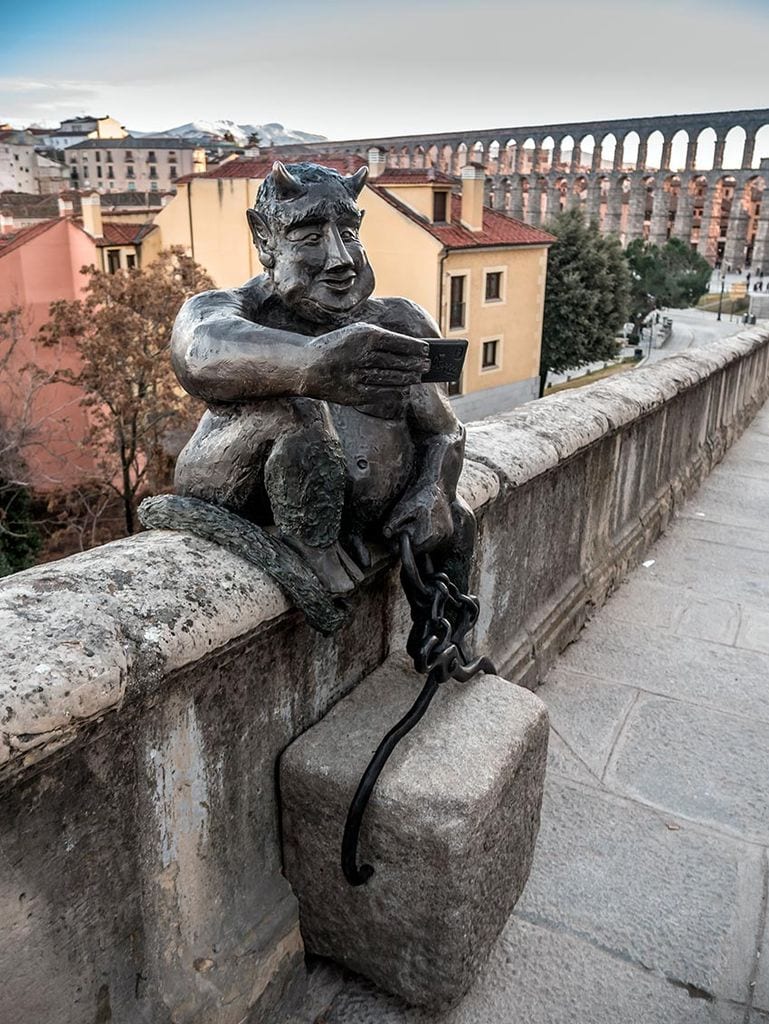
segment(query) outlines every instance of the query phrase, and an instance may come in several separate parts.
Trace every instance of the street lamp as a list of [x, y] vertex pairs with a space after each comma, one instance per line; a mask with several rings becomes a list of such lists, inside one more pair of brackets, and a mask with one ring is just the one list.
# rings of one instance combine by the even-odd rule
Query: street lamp
[[726, 275], [722, 263], [721, 272], [721, 284], [717, 319], [720, 322], [722, 318], [722, 309], [725, 286], [725, 279]]

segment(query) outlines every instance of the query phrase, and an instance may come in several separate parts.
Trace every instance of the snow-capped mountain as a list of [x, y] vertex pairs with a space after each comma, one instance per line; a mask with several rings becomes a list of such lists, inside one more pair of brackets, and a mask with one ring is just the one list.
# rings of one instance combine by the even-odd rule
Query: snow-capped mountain
[[258, 137], [260, 146], [265, 147], [284, 144], [325, 141], [325, 136], [285, 128], [281, 123], [269, 123], [261, 125], [239, 124], [227, 119], [207, 120], [202, 119], [159, 132], [131, 132], [138, 137], [146, 135], [172, 137], [208, 139], [216, 141], [232, 141], [241, 146], [247, 145], [250, 137], [255, 133]]

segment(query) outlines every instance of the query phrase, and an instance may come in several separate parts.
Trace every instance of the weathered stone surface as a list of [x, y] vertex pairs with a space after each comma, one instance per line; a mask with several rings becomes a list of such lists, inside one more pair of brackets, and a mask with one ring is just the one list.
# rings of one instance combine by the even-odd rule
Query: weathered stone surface
[[744, 1024], [744, 1008], [689, 993], [680, 978], [668, 977], [611, 955], [590, 942], [520, 920], [514, 915], [494, 950], [489, 964], [479, 981], [460, 1004], [447, 1013], [434, 1014], [405, 1006], [394, 998], [383, 995], [359, 980], [348, 985], [323, 1017], [323, 1024]]
[[[608, 787], [665, 810], [705, 823], [764, 844], [769, 844], [769, 735], [769, 722], [719, 713], [680, 702], [646, 697], [637, 703], [629, 715], [606, 777]], [[741, 711], [736, 702], [733, 710]]]
[[466, 684], [449, 683], [440, 690], [424, 719], [396, 750], [379, 781], [363, 822], [359, 857], [376, 868], [373, 878], [363, 887], [349, 887], [338, 863], [347, 808], [360, 778], [378, 742], [412, 704], [423, 682], [400, 663], [388, 663], [366, 680], [319, 723], [291, 745], [281, 759], [280, 774], [285, 870], [299, 901], [302, 930], [308, 950], [337, 960], [414, 1004], [440, 1006], [457, 1001], [475, 979], [527, 880], [538, 824], [547, 745], [547, 713], [537, 697], [495, 676], [480, 676]]
[[546, 790], [540, 833], [530, 880], [515, 913], [537, 924], [569, 932], [629, 962], [704, 990], [717, 998], [747, 1001], [763, 890], [762, 852], [753, 845], [719, 837], [678, 821], [676, 830], [670, 830], [671, 817], [603, 793], [559, 780], [549, 780]]

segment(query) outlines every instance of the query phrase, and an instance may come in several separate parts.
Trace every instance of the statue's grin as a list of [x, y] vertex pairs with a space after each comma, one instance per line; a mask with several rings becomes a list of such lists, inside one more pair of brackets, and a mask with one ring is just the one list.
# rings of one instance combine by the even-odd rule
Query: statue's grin
[[357, 274], [351, 273], [343, 277], [325, 278], [321, 278], [320, 282], [325, 288], [334, 293], [339, 294], [344, 294], [352, 288], [357, 279]]

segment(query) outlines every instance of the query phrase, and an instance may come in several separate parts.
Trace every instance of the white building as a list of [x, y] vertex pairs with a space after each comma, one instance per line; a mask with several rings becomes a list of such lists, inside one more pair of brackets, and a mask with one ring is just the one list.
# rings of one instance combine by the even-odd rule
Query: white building
[[38, 172], [34, 138], [29, 132], [12, 130], [0, 132], [0, 192], [4, 191], [38, 193]]

